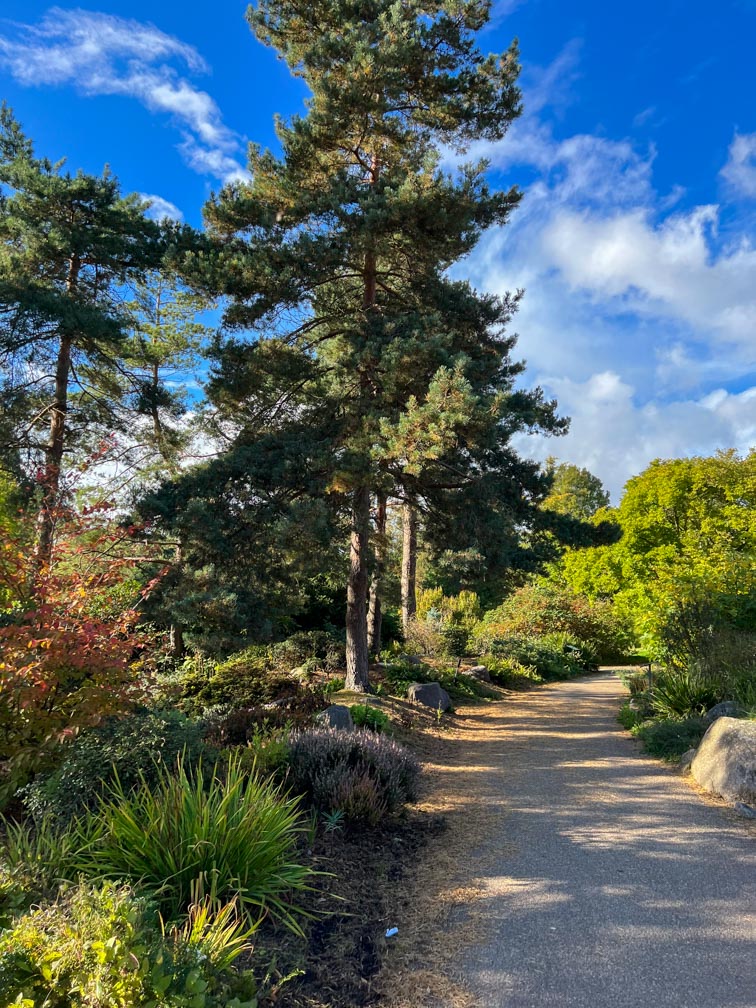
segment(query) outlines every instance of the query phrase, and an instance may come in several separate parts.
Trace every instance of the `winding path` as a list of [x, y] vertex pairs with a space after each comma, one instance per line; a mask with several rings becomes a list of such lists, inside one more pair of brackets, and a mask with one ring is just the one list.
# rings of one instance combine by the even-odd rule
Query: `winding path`
[[[453, 973], [481, 1008], [756, 1008], [756, 852], [753, 824], [738, 819], [728, 809], [696, 793], [669, 768], [641, 755], [637, 745], [615, 721], [623, 688], [614, 674], [603, 674], [546, 687], [485, 708], [467, 709], [447, 760], [435, 768], [441, 784], [463, 795], [469, 817], [480, 803], [490, 813], [484, 829], [478, 830], [464, 870], [475, 877], [476, 891], [453, 910], [446, 931], [450, 945], [467, 930], [474, 940], [459, 944]], [[465, 807], [459, 804], [456, 828], [464, 829]]]

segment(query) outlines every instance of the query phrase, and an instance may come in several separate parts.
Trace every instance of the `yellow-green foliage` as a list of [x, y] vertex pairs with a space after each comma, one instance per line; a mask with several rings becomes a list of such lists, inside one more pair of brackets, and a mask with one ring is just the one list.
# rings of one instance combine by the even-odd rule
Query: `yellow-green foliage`
[[228, 972], [232, 963], [247, 946], [248, 932], [235, 917], [233, 904], [217, 912], [198, 905], [184, 926], [164, 933], [150, 905], [125, 886], [108, 883], [95, 887], [82, 883], [61, 895], [54, 903], [35, 908], [19, 918], [0, 937], [0, 1003], [31, 1008], [232, 1008], [256, 1008], [252, 978]]
[[417, 594], [417, 620], [426, 620], [432, 611], [439, 613], [442, 622], [456, 624], [470, 630], [480, 618], [481, 610], [479, 598], [475, 592], [463, 590], [457, 596], [445, 596], [441, 588], [431, 588], [420, 590]]
[[655, 461], [645, 471], [628, 482], [625, 495], [617, 510], [596, 516], [617, 521], [623, 537], [613, 545], [567, 552], [562, 563], [562, 576], [573, 589], [592, 598], [613, 597], [618, 610], [632, 621], [637, 638], [655, 654], [663, 652], [670, 630], [688, 638], [689, 646], [702, 627], [716, 621], [744, 629], [753, 624], [756, 602], [756, 451], [742, 458], [731, 450], [712, 457]]

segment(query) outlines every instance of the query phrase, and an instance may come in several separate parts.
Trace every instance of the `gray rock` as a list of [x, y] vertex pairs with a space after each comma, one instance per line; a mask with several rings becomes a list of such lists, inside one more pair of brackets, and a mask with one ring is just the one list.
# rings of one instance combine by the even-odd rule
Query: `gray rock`
[[399, 655], [399, 660], [405, 663], [412, 665], [419, 665], [423, 664], [423, 663], [420, 657], [403, 653]]
[[350, 710], [346, 705], [335, 704], [330, 706], [318, 714], [316, 718], [317, 723], [321, 726], [347, 731], [353, 730], [354, 725]]
[[408, 698], [413, 701], [437, 710], [446, 711], [451, 707], [451, 703], [450, 698], [447, 692], [441, 688], [440, 684], [436, 682], [429, 683], [414, 683], [409, 686], [407, 693]]
[[733, 808], [741, 817], [752, 819], [756, 819], [756, 809], [746, 803], [740, 802], [735, 802]]
[[484, 665], [477, 665], [461, 670], [466, 674], [488, 683], [492, 682], [488, 668]]
[[262, 710], [273, 710], [285, 708], [291, 705], [291, 698], [286, 697], [266, 703], [262, 705]]
[[737, 718], [742, 712], [740, 705], [734, 701], [724, 701], [716, 705], [707, 711], [703, 719], [705, 724], [709, 725], [719, 718], [724, 717]]
[[703, 788], [732, 802], [737, 801], [756, 804], [756, 721], [738, 719], [724, 716], [719, 718], [710, 725], [700, 744], [691, 765], [692, 776]]
[[679, 767], [680, 771], [684, 774], [689, 773], [692, 762], [695, 757], [697, 750], [696, 748], [691, 748], [684, 753], [680, 758]]

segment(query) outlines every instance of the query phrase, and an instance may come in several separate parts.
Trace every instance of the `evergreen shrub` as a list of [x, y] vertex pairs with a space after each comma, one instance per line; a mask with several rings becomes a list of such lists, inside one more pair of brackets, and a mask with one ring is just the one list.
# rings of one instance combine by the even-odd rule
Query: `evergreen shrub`
[[270, 651], [276, 663], [290, 668], [311, 661], [315, 670], [334, 671], [344, 667], [346, 662], [344, 641], [335, 634], [324, 630], [298, 631], [285, 640], [271, 646]]
[[416, 799], [421, 765], [411, 753], [385, 736], [363, 729], [347, 732], [323, 728], [315, 728], [292, 734], [290, 739], [289, 780], [293, 790], [304, 795], [317, 810], [324, 813], [341, 812], [348, 822], [374, 824], [386, 815], [393, 814], [404, 804]]
[[631, 728], [632, 733], [640, 740], [645, 750], [652, 756], [670, 761], [677, 761], [688, 749], [697, 747], [707, 727], [701, 717], [690, 717], [688, 718], [670, 718], [643, 721]]
[[95, 806], [99, 798], [117, 776], [125, 792], [143, 780], [149, 784], [156, 780], [160, 764], [173, 766], [181, 753], [186, 767], [195, 766], [206, 748], [203, 741], [204, 725], [176, 711], [151, 711], [144, 709], [122, 719], [113, 719], [80, 735], [65, 751], [64, 759], [55, 771], [37, 777], [22, 793], [23, 802], [37, 822], [47, 817], [64, 822]]
[[188, 659], [177, 682], [178, 691], [177, 704], [187, 714], [201, 714], [205, 709], [223, 705], [236, 709], [254, 707], [295, 693], [300, 686], [287, 674], [282, 674], [266, 648], [254, 645], [217, 663], [200, 657]]

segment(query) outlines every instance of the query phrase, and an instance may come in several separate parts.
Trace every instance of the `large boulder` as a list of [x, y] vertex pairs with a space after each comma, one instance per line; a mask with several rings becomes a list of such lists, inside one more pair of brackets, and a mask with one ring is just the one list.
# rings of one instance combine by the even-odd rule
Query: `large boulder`
[[411, 700], [437, 710], [446, 711], [451, 707], [451, 701], [447, 692], [442, 688], [438, 682], [433, 682], [429, 683], [413, 683], [408, 687], [407, 696]]
[[477, 665], [467, 668], [461, 669], [462, 672], [479, 680], [484, 682], [491, 683], [491, 677], [487, 666], [483, 665]]
[[416, 655], [412, 655], [405, 653], [399, 653], [399, 660], [405, 664], [416, 665], [418, 666], [423, 664], [422, 659]]
[[339, 704], [335, 704], [330, 706], [318, 714], [316, 718], [317, 723], [321, 726], [340, 730], [349, 731], [354, 728], [354, 724], [349, 707]]
[[708, 729], [691, 764], [691, 776], [705, 789], [730, 801], [740, 801], [751, 804], [756, 803], [756, 721], [744, 720], [728, 717], [719, 717]]
[[723, 701], [708, 710], [703, 718], [705, 724], [710, 725], [716, 720], [721, 717], [737, 718], [742, 712], [740, 705], [734, 701]]

